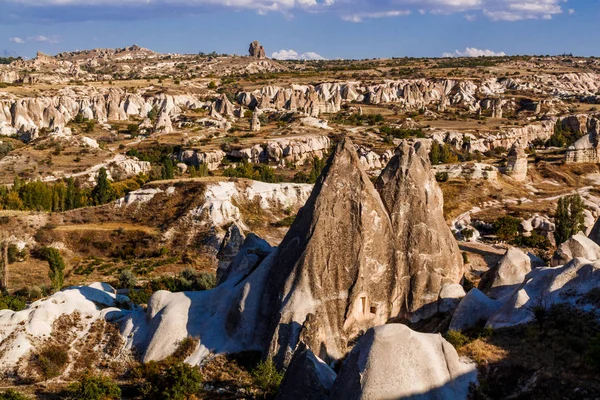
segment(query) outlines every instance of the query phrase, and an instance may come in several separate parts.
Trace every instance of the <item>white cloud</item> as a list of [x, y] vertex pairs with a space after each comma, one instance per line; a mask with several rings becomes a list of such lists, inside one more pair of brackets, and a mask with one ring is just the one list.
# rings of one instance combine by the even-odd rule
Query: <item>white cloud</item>
[[397, 11], [369, 12], [356, 13], [352, 14], [344, 15], [342, 17], [343, 20], [351, 22], [357, 22], [355, 23], [361, 22], [366, 19], [374, 19], [394, 17], [402, 16], [406, 16], [411, 14], [411, 12], [407, 10]]
[[569, 9], [568, 12], [570, 14], [575, 14], [575, 10], [573, 9]]
[[[360, 22], [368, 19], [405, 16], [412, 13], [431, 14], [442, 14], [465, 13], [467, 19], [482, 15], [492, 20], [514, 21], [532, 19], [548, 19], [563, 12], [567, 0], [87, 0], [83, 2], [79, 0], [0, 0], [0, 4], [10, 12], [0, 13], [0, 20], [10, 18], [46, 18], [50, 7], [62, 11], [51, 14], [60, 19], [79, 18], [83, 15], [90, 19], [111, 18], [130, 14], [139, 17], [162, 15], [168, 13], [209, 12], [215, 10], [251, 10], [261, 14], [278, 11], [288, 18], [298, 11], [333, 13], [350, 22]], [[91, 7], [95, 7], [94, 12], [84, 12]]]
[[10, 41], [18, 44], [22, 44], [26, 42], [22, 38], [16, 37], [12, 37], [8, 39]]
[[471, 22], [475, 21], [477, 18], [478, 17], [474, 14], [466, 14], [465, 13], [464, 18], [467, 20]]
[[283, 49], [282, 50], [272, 53], [272, 58], [278, 60], [325, 60], [325, 58], [318, 54], [314, 52], [305, 52], [301, 54], [297, 53], [295, 50], [291, 49], [287, 50]]
[[507, 55], [503, 52], [495, 52], [491, 50], [485, 49], [480, 49], [468, 47], [463, 51], [456, 50], [454, 53], [445, 53], [441, 56], [446, 57], [486, 57], [503, 56]]
[[39, 35], [37, 36], [33, 36], [28, 38], [29, 42], [30, 41], [55, 44], [59, 42], [58, 37], [56, 36], [49, 36]]

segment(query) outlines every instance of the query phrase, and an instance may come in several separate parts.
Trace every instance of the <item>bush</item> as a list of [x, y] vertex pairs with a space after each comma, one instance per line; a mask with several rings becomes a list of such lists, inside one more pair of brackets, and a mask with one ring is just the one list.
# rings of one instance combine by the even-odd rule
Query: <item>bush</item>
[[119, 276], [119, 282], [120, 288], [126, 288], [130, 289], [135, 287], [137, 280], [135, 274], [129, 269], [125, 269], [123, 270], [122, 270]]
[[435, 174], [435, 178], [437, 182], [446, 182], [449, 180], [449, 176], [448, 172], [439, 172]]
[[213, 90], [217, 88], [217, 83], [216, 85], [215, 81], [211, 81], [208, 85], [208, 89], [209, 89]]
[[459, 331], [454, 330], [450, 330], [445, 334], [445, 339], [457, 349], [458, 349], [469, 343], [470, 339], [465, 335]]
[[517, 218], [510, 216], [502, 216], [497, 219], [494, 223], [494, 231], [497, 237], [502, 240], [512, 240], [516, 238], [519, 232], [520, 226], [521, 221]]
[[198, 345], [198, 340], [191, 337], [187, 337], [179, 342], [177, 348], [173, 354], [172, 358], [178, 361], [182, 362], [193, 353], [196, 349]]
[[160, 364], [150, 362], [143, 374], [147, 382], [144, 392], [146, 398], [164, 400], [162, 399], [182, 400], [186, 399], [190, 396], [198, 393], [201, 389], [202, 377], [197, 367], [193, 367], [184, 363], [178, 363], [170, 365], [163, 372]]
[[69, 386], [68, 389], [71, 399], [84, 400], [96, 400], [119, 399], [121, 398], [121, 391], [117, 384], [108, 377], [100, 376], [102, 375], [96, 376], [90, 374], [86, 374], [83, 378]]
[[30, 398], [12, 389], [8, 389], [6, 392], [0, 393], [0, 400], [27, 400]]
[[258, 364], [256, 368], [252, 372], [253, 382], [266, 393], [275, 394], [279, 388], [284, 374], [278, 371], [272, 359], [268, 358], [267, 360]]
[[63, 371], [67, 365], [69, 358], [68, 354], [64, 347], [56, 344], [51, 344], [42, 349], [39, 353], [34, 356], [34, 364], [37, 368], [41, 376], [46, 380], [59, 376]]
[[26, 307], [26, 303], [22, 299], [17, 296], [11, 295], [7, 293], [0, 293], [0, 310], [7, 309], [14, 311], [21, 311]]

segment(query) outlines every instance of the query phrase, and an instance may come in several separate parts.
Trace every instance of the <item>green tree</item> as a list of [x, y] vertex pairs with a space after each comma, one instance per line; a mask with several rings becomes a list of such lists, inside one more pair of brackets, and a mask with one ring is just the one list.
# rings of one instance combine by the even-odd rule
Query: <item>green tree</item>
[[440, 163], [440, 159], [441, 147], [439, 143], [435, 140], [433, 140], [431, 148], [429, 157], [432, 165], [436, 165]]
[[67, 186], [65, 196], [65, 209], [68, 210], [72, 210], [72, 209], [76, 208], [77, 200], [77, 189], [76, 187], [74, 178], [70, 177], [67, 181]]
[[279, 388], [283, 378], [283, 374], [277, 369], [272, 359], [268, 358], [265, 362], [260, 362], [256, 368], [252, 372], [252, 376], [255, 384], [267, 393], [275, 394]]
[[64, 283], [64, 275], [65, 263], [63, 258], [60, 253], [56, 248], [46, 247], [41, 251], [49, 265], [49, 273], [48, 273], [53, 289], [57, 291], [61, 289]]
[[174, 164], [172, 160], [168, 158], [166, 159], [165, 159], [163, 163], [162, 174], [162, 179], [173, 179], [174, 177]]
[[99, 171], [96, 185], [92, 191], [92, 199], [95, 205], [99, 205], [107, 203], [112, 200], [112, 189], [111, 184], [108, 178], [106, 169], [103, 166]]
[[584, 221], [584, 204], [579, 194], [573, 195], [560, 198], [558, 202], [555, 218], [555, 223], [556, 229], [554, 233], [557, 245], [561, 244], [579, 232], [585, 230]]

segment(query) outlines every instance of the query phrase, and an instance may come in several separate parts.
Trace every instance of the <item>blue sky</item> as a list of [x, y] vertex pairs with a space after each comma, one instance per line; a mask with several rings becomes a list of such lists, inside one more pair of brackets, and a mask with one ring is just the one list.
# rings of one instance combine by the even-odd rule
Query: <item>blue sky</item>
[[600, 33], [597, 28], [600, 12], [600, 0], [304, 0], [0, 0], [0, 50], [10, 50], [27, 57], [33, 57], [38, 50], [52, 54], [62, 51], [100, 47], [122, 47], [135, 44], [162, 52], [196, 53], [200, 51], [210, 52], [246, 54], [249, 42], [256, 39], [265, 46], [267, 54], [316, 57], [315, 53], [329, 59], [416, 56], [440, 56], [445, 53], [474, 55], [498, 53], [515, 54], [552, 54], [569, 53], [600, 56]]

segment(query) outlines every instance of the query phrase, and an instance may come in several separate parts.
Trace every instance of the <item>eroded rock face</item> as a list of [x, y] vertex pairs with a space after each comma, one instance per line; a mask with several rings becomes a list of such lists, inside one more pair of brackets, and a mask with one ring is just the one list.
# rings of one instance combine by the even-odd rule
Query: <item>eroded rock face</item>
[[453, 315], [449, 326], [449, 330], [453, 330], [460, 331], [480, 325], [485, 322], [503, 306], [502, 301], [491, 299], [478, 289], [472, 288], [460, 302]]
[[416, 321], [437, 312], [437, 298], [443, 285], [458, 282], [462, 276], [462, 259], [456, 242], [445, 222], [442, 213], [442, 194], [430, 169], [426, 148], [406, 144], [399, 148], [378, 182], [379, 193], [362, 168], [355, 149], [348, 138], [339, 144], [306, 204], [280, 246], [270, 287], [280, 289], [272, 295], [272, 302], [277, 303], [270, 352], [280, 364], [288, 362], [300, 336], [306, 337], [306, 344], [327, 362], [340, 359], [349, 348], [353, 339], [370, 327], [380, 325], [393, 317], [405, 317]]
[[398, 275], [411, 278], [402, 280], [399, 284], [404, 285], [403, 295], [406, 297], [404, 313], [414, 321], [435, 314], [435, 302], [443, 285], [459, 282], [463, 274], [463, 260], [456, 241], [443, 216], [443, 196], [430, 167], [428, 152], [423, 143], [418, 142], [413, 146], [405, 142], [396, 150], [396, 154], [385, 168], [376, 184], [392, 223], [395, 257], [394, 263], [398, 269]]
[[475, 365], [462, 362], [453, 346], [437, 334], [418, 333], [401, 324], [388, 324], [367, 331], [345, 361], [334, 384], [331, 399], [363, 400], [380, 399], [418, 399], [422, 400], [453, 399], [467, 399], [470, 384], [476, 382], [477, 374]]

